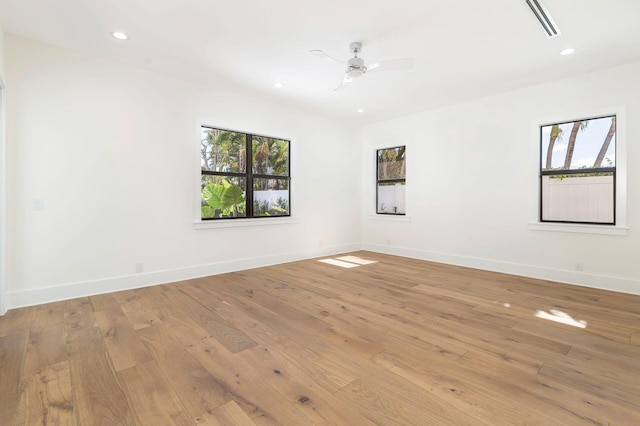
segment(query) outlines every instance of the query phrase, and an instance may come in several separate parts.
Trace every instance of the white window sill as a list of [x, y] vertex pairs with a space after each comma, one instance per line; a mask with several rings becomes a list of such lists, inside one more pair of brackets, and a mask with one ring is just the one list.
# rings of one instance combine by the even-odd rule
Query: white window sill
[[369, 220], [374, 220], [394, 222], [410, 222], [412, 217], [405, 215], [380, 214], [369, 214], [368, 217]]
[[564, 232], [575, 233], [595, 234], [608, 235], [623, 236], [627, 235], [628, 229], [627, 227], [603, 225], [572, 224], [558, 223], [529, 222], [528, 226], [530, 230], [539, 231]]
[[198, 230], [205, 229], [230, 228], [237, 227], [263, 226], [282, 225], [297, 223], [298, 221], [298, 217], [273, 217], [269, 218], [239, 219], [198, 220], [194, 221], [194, 229]]

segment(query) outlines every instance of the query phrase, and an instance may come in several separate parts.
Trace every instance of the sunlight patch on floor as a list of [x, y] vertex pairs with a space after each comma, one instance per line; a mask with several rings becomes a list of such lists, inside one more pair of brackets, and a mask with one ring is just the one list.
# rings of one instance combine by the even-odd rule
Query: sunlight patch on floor
[[357, 256], [342, 256], [342, 257], [335, 258], [339, 260], [357, 264], [360, 265], [366, 265], [374, 263], [377, 263], [377, 261], [369, 260], [361, 258]]
[[562, 311], [556, 310], [551, 309], [550, 312], [539, 310], [536, 312], [535, 316], [539, 318], [548, 320], [572, 326], [580, 328], [587, 328], [587, 322], [583, 320], [577, 320], [572, 317], [568, 314]]
[[324, 263], [325, 263], [344, 268], [352, 268], [360, 266], [360, 265], [343, 261], [335, 259], [322, 259], [318, 261]]
[[332, 259], [322, 259], [318, 261], [324, 263], [325, 263], [344, 268], [352, 268], [357, 267], [362, 265], [366, 265], [378, 262], [364, 259], [356, 256], [342, 256]]

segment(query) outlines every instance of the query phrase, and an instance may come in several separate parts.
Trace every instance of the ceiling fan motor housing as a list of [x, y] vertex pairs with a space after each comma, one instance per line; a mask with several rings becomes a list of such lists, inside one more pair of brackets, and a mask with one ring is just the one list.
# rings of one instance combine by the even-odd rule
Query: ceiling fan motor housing
[[366, 71], [364, 64], [364, 60], [361, 58], [355, 57], [348, 60], [348, 68], [347, 73], [350, 77], [355, 78], [362, 76]]

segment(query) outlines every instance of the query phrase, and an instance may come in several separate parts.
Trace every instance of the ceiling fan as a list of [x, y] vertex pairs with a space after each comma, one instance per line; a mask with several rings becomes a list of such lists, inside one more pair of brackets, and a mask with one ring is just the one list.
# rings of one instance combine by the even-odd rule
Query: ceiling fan
[[364, 60], [358, 56], [362, 49], [362, 43], [358, 42], [354, 42], [350, 44], [350, 50], [354, 56], [345, 62], [330, 56], [321, 50], [311, 50], [312, 53], [325, 59], [348, 65], [342, 82], [335, 90], [339, 90], [345, 87], [353, 81], [353, 79], [362, 77], [366, 72], [393, 70], [404, 70], [413, 68], [414, 64], [414, 58], [408, 58], [389, 60], [371, 63], [365, 66]]

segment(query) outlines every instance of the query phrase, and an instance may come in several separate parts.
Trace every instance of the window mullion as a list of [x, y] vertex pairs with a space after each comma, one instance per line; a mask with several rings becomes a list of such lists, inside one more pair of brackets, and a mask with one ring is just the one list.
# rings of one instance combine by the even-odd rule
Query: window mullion
[[253, 135], [248, 134], [246, 138], [246, 151], [247, 155], [246, 166], [246, 177], [247, 181], [246, 194], [246, 205], [247, 217], [251, 218], [254, 217], [253, 206], [253, 155], [252, 151], [253, 141]]

